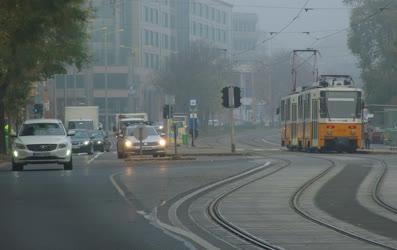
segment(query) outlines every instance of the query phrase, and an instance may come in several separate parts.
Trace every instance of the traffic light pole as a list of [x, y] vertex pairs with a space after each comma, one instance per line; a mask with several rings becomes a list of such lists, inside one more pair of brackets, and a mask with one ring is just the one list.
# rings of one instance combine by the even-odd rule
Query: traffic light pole
[[233, 109], [231, 109], [233, 108], [229, 109], [230, 120], [231, 128], [231, 135], [230, 133], [231, 139], [231, 152], [234, 153], [236, 152], [235, 139], [235, 129], [234, 122]]

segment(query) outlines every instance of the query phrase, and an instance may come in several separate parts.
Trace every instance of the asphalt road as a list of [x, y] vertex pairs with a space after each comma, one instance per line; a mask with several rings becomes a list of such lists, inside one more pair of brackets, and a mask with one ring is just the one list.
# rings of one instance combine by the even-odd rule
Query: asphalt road
[[[335, 169], [315, 182], [299, 200], [299, 205], [313, 215], [357, 234], [365, 233], [365, 237], [387, 243], [397, 249], [397, 225], [394, 214], [386, 211], [372, 201], [370, 190], [380, 168], [376, 163], [378, 157], [386, 161], [389, 169], [380, 191], [383, 198], [391, 205], [397, 207], [397, 199], [394, 194], [397, 162], [393, 156], [370, 156], [375, 160], [364, 160], [355, 155], [293, 153], [282, 151], [261, 151], [261, 149], [277, 149], [278, 137], [275, 131], [246, 131], [237, 136], [237, 147], [251, 152], [252, 156], [221, 156], [201, 157], [193, 161], [156, 161], [138, 162], [117, 160], [115, 152], [99, 153], [93, 156], [83, 155], [74, 155], [74, 170], [65, 172], [60, 165], [30, 165], [22, 172], [12, 172], [9, 164], [0, 165], [0, 249], [158, 249], [256, 249], [252, 244], [223, 228], [209, 217], [209, 204], [222, 194], [228, 194], [219, 204], [219, 213], [237, 228], [267, 242], [289, 249], [379, 249], [375, 246], [351, 238], [318, 224], [314, 224], [291, 209], [291, 199], [298, 188], [328, 167], [330, 159], [336, 162]], [[206, 145], [215, 147], [227, 144], [227, 136], [205, 140]]]

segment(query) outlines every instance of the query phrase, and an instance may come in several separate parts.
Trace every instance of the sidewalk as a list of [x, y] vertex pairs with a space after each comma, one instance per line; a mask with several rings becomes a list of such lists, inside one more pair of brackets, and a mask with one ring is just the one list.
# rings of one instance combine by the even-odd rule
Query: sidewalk
[[9, 162], [10, 162], [10, 160], [8, 156], [0, 155], [0, 166], [2, 166]]
[[[194, 147], [183, 145], [177, 147], [177, 153], [178, 155], [187, 156], [225, 156], [236, 155], [234, 156], [243, 155], [247, 155], [247, 153], [243, 152], [238, 152], [232, 153], [230, 148], [221, 147], [201, 146], [198, 145]], [[166, 151], [167, 151], [167, 155], [174, 155], [174, 145], [169, 145]]]
[[362, 149], [358, 150], [358, 152], [368, 154], [397, 154], [397, 147], [388, 145], [380, 144], [371, 144], [370, 149]]

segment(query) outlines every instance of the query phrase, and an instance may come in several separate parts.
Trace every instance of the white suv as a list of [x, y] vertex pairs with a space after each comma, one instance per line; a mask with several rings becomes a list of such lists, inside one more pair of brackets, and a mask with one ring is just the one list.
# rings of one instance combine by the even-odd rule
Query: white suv
[[33, 120], [28, 120], [24, 122], [20, 130], [13, 143], [12, 160], [12, 171], [22, 171], [25, 164], [31, 164], [54, 163], [63, 164], [65, 170], [70, 170], [73, 168], [72, 157], [72, 148], [70, 140], [61, 121], [54, 119], [37, 119]]

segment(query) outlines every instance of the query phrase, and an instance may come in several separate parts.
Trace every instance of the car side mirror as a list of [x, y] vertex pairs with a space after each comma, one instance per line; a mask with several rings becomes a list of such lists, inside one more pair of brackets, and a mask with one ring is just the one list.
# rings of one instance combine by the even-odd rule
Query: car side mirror
[[74, 136], [75, 135], [75, 131], [68, 131], [67, 136]]

